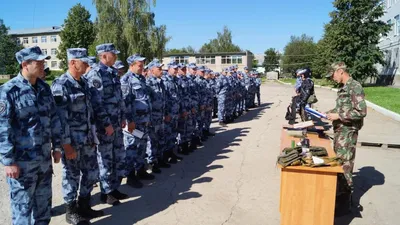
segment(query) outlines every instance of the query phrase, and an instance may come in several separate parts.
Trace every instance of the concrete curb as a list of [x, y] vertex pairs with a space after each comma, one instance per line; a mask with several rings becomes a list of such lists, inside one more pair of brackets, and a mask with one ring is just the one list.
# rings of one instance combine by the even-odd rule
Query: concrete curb
[[[367, 100], [365, 100], [367, 104], [367, 106], [380, 113], [392, 119], [400, 122], [400, 114], [398, 114], [394, 112], [377, 105]], [[318, 85], [314, 85], [314, 87], [316, 87], [331, 90], [331, 91], [338, 92], [338, 89], [334, 88], [327, 87]], [[283, 82], [278, 80], [276, 80], [280, 83], [286, 85], [291, 85], [293, 84]]]

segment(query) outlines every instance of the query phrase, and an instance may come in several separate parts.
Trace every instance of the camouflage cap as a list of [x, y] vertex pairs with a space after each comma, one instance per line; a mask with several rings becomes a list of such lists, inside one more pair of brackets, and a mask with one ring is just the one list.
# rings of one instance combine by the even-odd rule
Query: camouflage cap
[[95, 61], [97, 61], [95, 56], [88, 56], [89, 62], [89, 66], [91, 66], [97, 62]]
[[117, 50], [116, 51], [114, 44], [110, 43], [106, 43], [106, 44], [97, 45], [96, 47], [96, 51], [98, 55], [99, 54], [107, 52], [111, 52], [115, 54], [119, 54], [121, 52]]
[[123, 63], [121, 62], [123, 61], [117, 60], [113, 66], [115, 68], [119, 70], [120, 69], [124, 68], [125, 67]]
[[179, 70], [180, 69], [186, 68], [186, 65], [181, 63], [179, 63], [178, 66]]
[[135, 62], [138, 61], [143, 61], [147, 58], [141, 56], [141, 55], [137, 53], [133, 55], [132, 55], [129, 57], [128, 57], [127, 61], [129, 65], [130, 65]]
[[161, 62], [157, 59], [153, 59], [153, 61], [152, 61], [147, 65], [148, 69], [152, 69], [152, 68], [156, 67], [160, 68], [164, 66], [164, 64], [160, 63]]
[[346, 71], [347, 69], [347, 67], [345, 63], [343, 62], [338, 62], [331, 64], [329, 73], [324, 77], [329, 78], [333, 76], [334, 72], [335, 72], [340, 69], [342, 69]]
[[204, 71], [202, 72], [206, 71], [206, 67], [204, 66], [200, 66], [196, 69], [199, 71]]
[[197, 69], [198, 68], [196, 64], [194, 63], [190, 63], [189, 62], [188, 67], [192, 69]]
[[168, 68], [173, 68], [174, 69], [178, 68], [178, 63], [177, 65], [176, 61], [171, 61], [171, 62], [167, 64]]
[[51, 58], [52, 57], [43, 54], [41, 50], [38, 46], [34, 46], [34, 47], [25, 48], [19, 51], [15, 54], [15, 56], [19, 64], [20, 64], [25, 61], [31, 60], [38, 61], [47, 60]]
[[73, 60], [75, 59], [80, 60], [88, 64], [89, 64], [89, 60], [90, 61], [87, 55], [87, 49], [83, 48], [71, 48], [67, 49], [67, 59], [68, 61]]

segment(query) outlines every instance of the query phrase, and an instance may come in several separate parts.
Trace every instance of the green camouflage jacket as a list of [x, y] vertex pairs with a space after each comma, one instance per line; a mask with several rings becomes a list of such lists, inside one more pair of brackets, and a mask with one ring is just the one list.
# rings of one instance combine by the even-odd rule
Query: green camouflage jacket
[[338, 113], [340, 119], [333, 122], [333, 128], [336, 130], [345, 127], [352, 129], [360, 130], [362, 127], [364, 118], [367, 114], [367, 106], [365, 100], [365, 96], [364, 91], [360, 83], [355, 80], [350, 78], [344, 86], [338, 91], [337, 95], [336, 106], [333, 110], [329, 111], [329, 113]]

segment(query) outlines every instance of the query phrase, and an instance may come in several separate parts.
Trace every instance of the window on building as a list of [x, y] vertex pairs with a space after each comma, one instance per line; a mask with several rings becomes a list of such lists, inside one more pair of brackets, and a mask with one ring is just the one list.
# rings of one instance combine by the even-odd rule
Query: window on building
[[187, 56], [178, 56], [176, 57], [172, 57], [171, 60], [173, 60], [177, 63], [188, 64], [189, 62], [189, 57]]
[[57, 68], [57, 61], [51, 61], [51, 68]]
[[43, 54], [47, 55], [48, 54], [47, 49], [41, 49]]
[[388, 33], [388, 37], [393, 35], [393, 27], [392, 20], [388, 20], [387, 23], [389, 26], [390, 24], [391, 29]]
[[54, 57], [57, 53], [57, 49], [56, 48], [52, 48], [51, 51], [51, 55], [54, 55]]
[[16, 40], [17, 44], [21, 44], [21, 39], [20, 38], [16, 38]]
[[29, 42], [27, 37], [24, 37], [23, 40], [23, 44], [28, 44]]
[[38, 41], [37, 37], [32, 37], [32, 43], [38, 43]]
[[242, 64], [242, 56], [232, 56], [232, 64]]
[[196, 59], [196, 64], [215, 64], [215, 56], [197, 56]]
[[221, 63], [224, 64], [242, 64], [242, 56], [232, 55], [234, 56], [222, 56], [221, 59]]
[[46, 36], [42, 36], [41, 39], [41, 43], [46, 43], [47, 41], [47, 37]]
[[395, 24], [394, 31], [394, 35], [399, 35], [400, 29], [400, 15], [397, 15], [395, 18]]
[[57, 42], [57, 36], [53, 35], [51, 37], [51, 42]]

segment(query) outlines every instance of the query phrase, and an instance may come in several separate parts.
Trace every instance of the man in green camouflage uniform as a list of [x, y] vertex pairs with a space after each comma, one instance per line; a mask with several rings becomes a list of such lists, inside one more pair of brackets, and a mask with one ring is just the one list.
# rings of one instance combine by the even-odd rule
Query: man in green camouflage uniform
[[[364, 118], [367, 114], [367, 107], [364, 98], [364, 91], [360, 83], [353, 79], [347, 71], [347, 67], [344, 63], [341, 62], [332, 64], [331, 73], [326, 77], [331, 77], [336, 82], [343, 85], [343, 87], [339, 89], [335, 108], [327, 112], [328, 119], [332, 121], [334, 132], [334, 150], [339, 158], [341, 158], [344, 175], [348, 185], [345, 189], [349, 191], [351, 196], [353, 188], [352, 171], [353, 173], [354, 162], [358, 135], [358, 131], [362, 128]], [[339, 189], [341, 189], [340, 185], [339, 183]]]
[[334, 149], [338, 157], [342, 159], [344, 173], [348, 184], [351, 188], [353, 184], [352, 179], [352, 172], [354, 164], [356, 145], [358, 136], [358, 132], [362, 127], [364, 118], [367, 114], [367, 107], [364, 99], [365, 95], [361, 84], [352, 78], [347, 71], [345, 63], [336, 63], [332, 65], [332, 72], [327, 76], [333, 78], [334, 81], [340, 84], [343, 84], [343, 87], [339, 89], [335, 108], [327, 113], [328, 119], [332, 121], [335, 135], [334, 138]]

